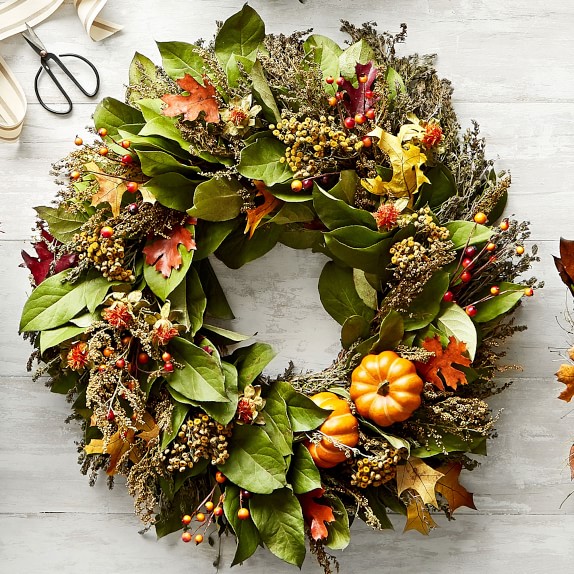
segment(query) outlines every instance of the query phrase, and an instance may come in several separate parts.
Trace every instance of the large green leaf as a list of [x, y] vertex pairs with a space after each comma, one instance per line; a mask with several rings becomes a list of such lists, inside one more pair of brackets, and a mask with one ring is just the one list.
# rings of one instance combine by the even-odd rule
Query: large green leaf
[[450, 234], [450, 240], [453, 242], [455, 249], [459, 249], [467, 245], [472, 245], [487, 242], [493, 234], [493, 230], [491, 228], [468, 221], [452, 221], [445, 224]]
[[207, 299], [203, 290], [199, 276], [195, 268], [190, 266], [186, 276], [186, 280], [181, 282], [170, 294], [171, 309], [172, 313], [181, 313], [177, 318], [180, 323], [184, 324], [192, 337], [203, 326], [203, 318], [207, 304]]
[[292, 485], [294, 494], [303, 494], [318, 489], [322, 488], [321, 481], [321, 476], [319, 470], [315, 464], [307, 447], [302, 444], [298, 444], [295, 449], [288, 475], [288, 481]]
[[338, 497], [331, 494], [323, 495], [328, 501], [333, 511], [336, 521], [327, 523], [328, 536], [325, 542], [326, 546], [333, 550], [343, 550], [349, 545], [351, 537], [348, 514], [344, 505]]
[[323, 224], [331, 230], [351, 225], [362, 226], [375, 232], [377, 231], [377, 224], [372, 214], [364, 210], [353, 207], [349, 205], [343, 200], [336, 197], [331, 193], [321, 189], [316, 184], [313, 189], [313, 204], [316, 211]]
[[370, 283], [364, 271], [357, 269], [353, 269], [353, 281], [358, 295], [366, 306], [374, 310], [378, 310], [378, 296], [377, 291]]
[[253, 143], [247, 146], [242, 150], [237, 170], [242, 175], [250, 179], [262, 180], [269, 187], [278, 183], [282, 183], [292, 178], [293, 173], [285, 161], [281, 162], [281, 158], [284, 158], [285, 150], [287, 146], [275, 138], [264, 137], [257, 140]]
[[309, 222], [315, 220], [315, 214], [312, 209], [311, 203], [296, 203], [291, 202], [287, 203], [284, 203], [278, 212], [268, 222], [280, 225], [287, 225], [295, 223]]
[[84, 212], [71, 212], [61, 206], [57, 208], [42, 206], [34, 208], [40, 218], [44, 220], [48, 225], [50, 234], [59, 241], [63, 243], [69, 242], [88, 218]]
[[195, 228], [195, 237], [197, 248], [194, 257], [194, 261], [199, 261], [214, 253], [224, 240], [239, 224], [239, 220], [235, 219], [222, 222], [210, 222], [202, 220], [198, 221]]
[[94, 113], [93, 119], [96, 129], [107, 128], [108, 136], [112, 138], [118, 136], [118, 128], [125, 124], [133, 124], [142, 122], [143, 118], [142, 114], [139, 110], [120, 101], [114, 98], [106, 97], [98, 104]]
[[282, 231], [282, 227], [278, 225], [270, 224], [258, 227], [252, 237], [245, 234], [241, 229], [237, 229], [227, 236], [215, 254], [225, 265], [232, 269], [237, 269], [248, 263], [261, 257], [271, 250], [275, 246]]
[[168, 445], [177, 435], [181, 426], [185, 420], [190, 407], [186, 404], [184, 404], [174, 401], [171, 417], [171, 432], [164, 431], [161, 443], [161, 450], [164, 450]]
[[451, 171], [443, 163], [439, 163], [433, 167], [425, 174], [431, 183], [423, 183], [419, 190], [419, 196], [416, 203], [417, 206], [424, 206], [428, 204], [431, 207], [439, 206], [452, 196], [456, 195], [457, 191], [456, 183]]
[[367, 307], [357, 293], [354, 283], [352, 269], [348, 267], [342, 267], [332, 262], [328, 262], [323, 269], [319, 281], [318, 287], [321, 301], [325, 309], [339, 324], [343, 325], [349, 316], [358, 315], [363, 317], [368, 321], [372, 320], [374, 316], [374, 310]]
[[477, 333], [473, 322], [463, 309], [455, 303], [449, 303], [441, 305], [441, 310], [436, 320], [438, 327], [449, 335], [453, 336], [458, 340], [465, 343], [471, 360], [473, 360], [475, 355], [477, 344]]
[[287, 456], [293, 453], [292, 449], [293, 443], [293, 433], [290, 420], [288, 415], [286, 402], [277, 390], [274, 385], [266, 396], [264, 408], [260, 415], [265, 424], [261, 426], [282, 456]]
[[340, 72], [342, 76], [350, 80], [350, 81], [355, 80], [355, 84], [357, 83], [356, 78], [356, 72], [355, 68], [357, 63], [365, 64], [369, 61], [375, 61], [375, 55], [371, 47], [365, 40], [361, 39], [347, 48], [339, 57]]
[[245, 520], [241, 520], [237, 516], [240, 505], [240, 490], [235, 484], [227, 484], [225, 491], [225, 497], [223, 507], [225, 515], [231, 526], [236, 536], [236, 541], [237, 545], [235, 555], [231, 565], [241, 564], [251, 556], [257, 549], [261, 541], [258, 531], [251, 517]]
[[[303, 45], [305, 53], [312, 53], [313, 60], [323, 73], [323, 77], [331, 76], [336, 78], [340, 75], [339, 58], [343, 51], [333, 40], [323, 35], [313, 34], [307, 38]], [[323, 85], [325, 90], [329, 95], [333, 95], [337, 89], [335, 85], [324, 82]]]
[[[158, 202], [167, 207], [173, 209], [180, 211], [186, 211], [192, 207], [194, 200], [194, 191], [199, 182], [191, 180], [178, 173], [166, 173], [150, 178], [142, 188], [150, 192], [156, 198]], [[152, 152], [156, 154], [162, 152]]]
[[252, 82], [253, 92], [257, 101], [262, 107], [263, 113], [266, 119], [271, 122], [278, 122], [281, 118], [280, 112], [266, 77], [263, 67], [258, 59], [253, 65], [249, 74], [249, 76]]
[[404, 334], [404, 324], [401, 314], [391, 309], [382, 320], [380, 325], [378, 338], [371, 348], [369, 352], [377, 354], [387, 350], [393, 350], [401, 341]]
[[193, 207], [188, 210], [189, 215], [208, 221], [224, 221], [233, 219], [238, 216], [243, 205], [243, 200], [238, 192], [243, 188], [240, 182], [235, 179], [213, 177], [212, 179], [202, 183], [197, 186], [193, 200]]
[[236, 425], [228, 447], [229, 457], [224, 465], [217, 466], [233, 483], [253, 493], [267, 494], [286, 485], [286, 468], [284, 459], [277, 450], [268, 435], [262, 429], [255, 425]]
[[405, 93], [406, 89], [403, 78], [401, 76], [395, 69], [389, 66], [385, 73], [385, 79], [389, 92], [389, 103], [391, 107], [392, 107], [397, 97], [400, 93]]
[[273, 384], [278, 392], [284, 400], [287, 406], [287, 411], [292, 428], [294, 432], [304, 432], [316, 429], [324, 422], [330, 412], [319, 407], [308, 397], [296, 391], [288, 382], [278, 381]]
[[272, 553], [286, 562], [300, 567], [304, 561], [305, 553], [305, 530], [302, 510], [299, 502], [290, 489], [285, 488], [264, 496], [254, 496], [250, 503], [250, 511], [256, 526], [264, 543]]
[[510, 311], [521, 299], [524, 293], [525, 285], [519, 285], [507, 282], [503, 282], [499, 284], [500, 294], [477, 305], [478, 312], [473, 318], [474, 322], [481, 323], [490, 321]]
[[222, 360], [221, 365], [225, 379], [225, 391], [228, 402], [202, 402], [198, 404], [204, 411], [221, 424], [226, 425], [232, 421], [236, 415], [238, 402], [237, 371], [234, 366]]
[[231, 361], [237, 367], [239, 374], [239, 387], [242, 391], [245, 386], [254, 382], [257, 377], [262, 373], [264, 369], [277, 354], [270, 345], [265, 343], [257, 342], [248, 346], [242, 347], [234, 351], [231, 357]]
[[187, 152], [189, 151], [190, 145], [182, 136], [176, 125], [177, 119], [161, 115], [162, 100], [158, 99], [146, 99], [137, 101], [146, 122], [139, 132], [139, 136], [160, 136], [176, 142], [181, 148]]
[[176, 361], [183, 365], [183, 369], [177, 369], [169, 376], [168, 385], [184, 396], [194, 401], [225, 402], [229, 400], [226, 393], [224, 372], [216, 359], [195, 345], [184, 339], [177, 337], [170, 341], [170, 349]]
[[370, 330], [370, 323], [363, 317], [358, 315], [354, 315], [347, 318], [341, 329], [341, 344], [344, 349], [348, 349], [358, 340], [368, 337]]
[[154, 63], [146, 56], [138, 52], [136, 52], [133, 57], [129, 69], [129, 82], [130, 86], [136, 86], [144, 85], [147, 87], [153, 85], [157, 78], [157, 69]]
[[207, 70], [206, 65], [202, 57], [200, 56], [198, 47], [184, 42], [156, 42], [162, 58], [163, 66], [166, 72], [171, 78], [176, 79], [182, 78], [186, 74], [192, 75], [203, 86], [203, 76]]
[[173, 268], [169, 277], [167, 278], [160, 272], [156, 270], [154, 265], [143, 264], [144, 277], [147, 284], [154, 294], [158, 296], [161, 300], [165, 301], [175, 288], [184, 280], [189, 269], [193, 258], [193, 250], [187, 250], [184, 245], [180, 244], [178, 250], [182, 259], [182, 263], [178, 269]]
[[207, 298], [207, 303], [206, 312], [211, 316], [219, 319], [230, 320], [235, 318], [224, 292], [208, 259], [203, 259], [196, 267], [200, 277], [201, 283]]
[[476, 434], [466, 440], [458, 436], [448, 433], [443, 434], [437, 429], [441, 436], [440, 445], [436, 440], [429, 438], [428, 444], [411, 450], [411, 455], [420, 458], [426, 458], [447, 452], [469, 452], [477, 454], [486, 454], [485, 450], [486, 446], [486, 437]]
[[169, 154], [179, 158], [184, 162], [191, 157], [188, 150], [182, 149], [181, 145], [175, 141], [160, 136], [150, 135], [140, 135], [141, 130], [145, 127], [146, 124], [123, 125], [118, 131], [119, 136], [123, 139], [129, 140], [131, 144], [131, 148], [136, 151], [143, 150], [153, 151], [162, 150]]
[[200, 171], [199, 168], [182, 163], [176, 159], [171, 154], [158, 150], [155, 151], [143, 150], [137, 152], [140, 162], [142, 172], [147, 176], [152, 177], [169, 173], [176, 173], [193, 177]]
[[447, 272], [439, 270], [427, 282], [420, 293], [412, 302], [408, 308], [408, 313], [403, 313], [404, 327], [406, 331], [417, 330], [425, 327], [432, 322], [439, 312], [442, 299], [448, 289], [450, 277]]
[[33, 290], [23, 309], [19, 327], [20, 332], [33, 331], [41, 331], [55, 328], [63, 325], [85, 308], [92, 312], [98, 305], [102, 303], [110, 287], [119, 282], [110, 282], [104, 277], [91, 275], [72, 283], [64, 281], [68, 271], [64, 271], [45, 280]]
[[49, 348], [54, 347], [65, 341], [76, 337], [85, 331], [85, 327], [78, 327], [74, 325], [64, 325], [64, 326], [53, 329], [42, 331], [40, 335], [40, 353], [42, 354]]

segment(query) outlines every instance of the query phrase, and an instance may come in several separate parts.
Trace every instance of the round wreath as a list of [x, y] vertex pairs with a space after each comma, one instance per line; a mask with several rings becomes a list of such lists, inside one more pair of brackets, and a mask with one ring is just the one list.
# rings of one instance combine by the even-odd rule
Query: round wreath
[[[476, 454], [484, 454], [496, 420], [483, 399], [499, 391], [495, 379], [500, 342], [520, 328], [505, 319], [515, 311], [523, 296], [533, 295], [534, 280], [514, 283], [536, 257], [525, 251], [527, 224], [501, 219], [511, 179], [487, 161], [477, 125], [460, 135], [448, 81], [438, 79], [431, 57], [398, 57], [394, 47], [407, 33], [381, 34], [371, 25], [342, 24], [352, 40], [345, 49], [321, 34], [270, 35], [256, 12], [247, 5], [221, 25], [212, 44], [158, 43], [163, 68], [137, 53], [131, 63], [126, 103], [106, 97], [94, 112], [96, 140], [87, 144], [76, 138], [77, 149], [55, 166], [63, 181], [54, 207], [38, 207], [37, 257], [23, 254], [35, 287], [24, 308], [20, 328], [31, 337], [52, 391], [67, 395], [85, 433], [80, 447], [82, 472], [124, 475], [138, 515], [161, 536], [183, 528], [184, 542], [229, 532], [238, 538], [234, 563], [244, 562], [262, 544], [284, 561], [300, 566], [305, 556], [305, 535], [325, 572], [333, 559], [325, 549], [342, 549], [350, 542], [349, 524], [356, 516], [378, 530], [392, 527], [386, 510], [406, 514], [406, 528], [428, 534], [435, 524], [432, 508], [451, 514], [460, 506], [474, 507], [472, 496], [457, 482], [462, 468], [474, 469]], [[324, 309], [341, 325], [342, 350], [331, 366], [318, 373], [296, 373], [292, 365], [277, 379], [261, 375], [274, 353], [266, 343], [243, 344], [246, 337], [220, 326], [233, 315], [209, 259], [213, 255], [234, 270], [270, 251], [278, 242], [295, 249], [310, 249], [328, 257], [318, 283]]]

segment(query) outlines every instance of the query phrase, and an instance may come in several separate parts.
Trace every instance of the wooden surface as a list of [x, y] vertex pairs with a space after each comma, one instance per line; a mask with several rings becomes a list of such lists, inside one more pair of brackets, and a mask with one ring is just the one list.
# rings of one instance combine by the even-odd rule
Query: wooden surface
[[[403, 517], [396, 517], [396, 532], [373, 533], [363, 525], [355, 525], [352, 546], [340, 555], [343, 572], [435, 573], [453, 570], [465, 573], [570, 573], [574, 571], [574, 496], [559, 507], [574, 486], [568, 478], [567, 453], [574, 434], [572, 407], [555, 399], [561, 387], [553, 378], [563, 350], [573, 339], [562, 326], [567, 299], [551, 262], [560, 235], [573, 236], [574, 195], [571, 182], [574, 165], [574, 71], [573, 48], [574, 4], [571, 0], [538, 1], [526, 0], [306, 0], [251, 0], [273, 33], [309, 28], [343, 41], [337, 22], [343, 18], [358, 23], [375, 19], [383, 29], [398, 30], [400, 22], [408, 22], [409, 38], [402, 52], [438, 52], [438, 70], [454, 82], [456, 104], [462, 126], [477, 118], [499, 169], [511, 169], [513, 181], [509, 212], [532, 222], [533, 237], [543, 259], [534, 272], [547, 286], [523, 306], [520, 317], [530, 328], [512, 340], [507, 361], [524, 365], [511, 389], [491, 402], [494, 409], [503, 408], [498, 439], [489, 443], [490, 454], [479, 469], [464, 476], [464, 482], [474, 493], [479, 512], [460, 510], [454, 523], [438, 516], [439, 528], [426, 538], [412, 532], [402, 535]], [[0, 570], [8, 574], [98, 572], [155, 573], [212, 572], [213, 551], [205, 545], [198, 548], [180, 544], [176, 536], [156, 542], [151, 533], [140, 537], [130, 498], [120, 484], [110, 493], [102, 482], [91, 490], [75, 464], [77, 427], [63, 423], [69, 409], [63, 398], [32, 382], [24, 367], [30, 347], [17, 336], [18, 314], [29, 290], [26, 271], [18, 268], [20, 250], [26, 246], [34, 220], [33, 206], [50, 202], [55, 190], [48, 172], [51, 162], [65, 155], [90, 119], [94, 104], [83, 99], [68, 118], [49, 115], [34, 101], [32, 81], [38, 61], [20, 36], [1, 43], [0, 50], [24, 85], [30, 103], [24, 131], [18, 143], [0, 145], [0, 322]], [[291, 358], [301, 369], [326, 367], [338, 350], [338, 328], [320, 306], [315, 285], [323, 262], [321, 256], [282, 249], [233, 274], [217, 266], [238, 318], [232, 327], [270, 342], [280, 351], [269, 372], [281, 372]], [[79, 52], [92, 58], [103, 76], [101, 94], [122, 98], [129, 62], [135, 49], [159, 61], [153, 40], [189, 40], [212, 37], [216, 19], [224, 19], [241, 7], [243, 0], [109, 0], [105, 16], [125, 25], [123, 32], [98, 45], [87, 40], [69, 2], [36, 31], [53, 52]], [[243, 572], [277, 574], [296, 571], [260, 550]], [[228, 572], [234, 543], [224, 539], [221, 572]], [[311, 556], [302, 568], [307, 574], [320, 572]]]

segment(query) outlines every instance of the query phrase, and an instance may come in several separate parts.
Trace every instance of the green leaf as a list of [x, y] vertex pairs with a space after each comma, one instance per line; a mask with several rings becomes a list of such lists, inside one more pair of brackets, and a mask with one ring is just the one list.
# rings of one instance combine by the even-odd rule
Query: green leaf
[[40, 218], [44, 220], [48, 225], [50, 234], [59, 241], [63, 243], [68, 243], [79, 230], [83, 224], [89, 217], [82, 211], [74, 213], [69, 211], [62, 206], [55, 208], [43, 206], [39, 206], [34, 208]]
[[363, 270], [353, 268], [353, 280], [357, 293], [365, 305], [371, 309], [376, 310], [378, 309], [378, 298], [377, 291], [369, 282]]
[[440, 445], [433, 439], [429, 437], [428, 444], [411, 450], [411, 456], [422, 458], [426, 458], [440, 454], [454, 452], [469, 452], [481, 455], [486, 444], [486, 437], [477, 435], [464, 441], [461, 437], [448, 433], [442, 434], [438, 428], [437, 430], [441, 435], [441, 443]]
[[42, 331], [40, 334], [40, 353], [42, 354], [49, 348], [54, 347], [65, 341], [76, 337], [85, 331], [85, 327], [79, 327], [72, 325], [64, 325], [64, 326], [54, 329]]
[[400, 449], [403, 448], [410, 452], [411, 446], [409, 442], [405, 439], [389, 434], [385, 432], [378, 426], [370, 422], [362, 417], [358, 417], [360, 418], [361, 425], [369, 429], [377, 434], [381, 436], [392, 446], [396, 449]]
[[444, 295], [448, 289], [450, 278], [447, 272], [439, 270], [429, 279], [418, 296], [413, 301], [408, 308], [408, 313], [403, 313], [404, 327], [406, 331], [418, 330], [425, 327], [433, 321], [440, 310], [440, 306]]
[[271, 122], [278, 122], [281, 118], [280, 112], [272, 92], [270, 88], [262, 66], [259, 60], [257, 60], [252, 67], [249, 76], [252, 82], [253, 92], [255, 98], [262, 108], [263, 113], [266, 119]]
[[251, 338], [253, 336], [243, 334], [213, 325], [203, 324], [203, 329], [209, 332], [214, 340], [219, 344], [226, 346], [245, 341]]
[[142, 114], [139, 110], [120, 101], [114, 98], [106, 97], [97, 105], [93, 118], [96, 129], [105, 128], [112, 139], [118, 135], [118, 128], [125, 124], [133, 124], [142, 122], [143, 118]]
[[344, 322], [341, 332], [341, 341], [343, 349], [348, 349], [358, 340], [368, 337], [370, 329], [370, 324], [364, 317], [357, 315], [353, 315]]
[[275, 138], [266, 138], [264, 137], [257, 140], [253, 143], [245, 147], [241, 152], [240, 161], [237, 167], [237, 171], [242, 175], [250, 179], [262, 180], [269, 187], [287, 181], [292, 178], [293, 173], [285, 161], [281, 163], [281, 158], [284, 158], [285, 150], [287, 146]]
[[313, 221], [315, 218], [315, 214], [310, 206], [305, 203], [285, 203], [280, 209], [277, 214], [270, 219], [268, 223], [274, 223], [280, 225], [285, 225], [297, 223]]
[[158, 136], [149, 135], [145, 136], [139, 134], [146, 124], [137, 124], [135, 125], [125, 125], [117, 132], [122, 139], [128, 139], [131, 144], [131, 148], [137, 151], [142, 150], [154, 151], [155, 150], [161, 150], [171, 155], [178, 157], [183, 161], [187, 161], [191, 157], [187, 149], [184, 151], [178, 142]]
[[168, 376], [168, 385], [184, 396], [194, 401], [225, 402], [229, 400], [226, 393], [224, 372], [216, 359], [195, 345], [184, 339], [177, 337], [170, 341], [170, 349], [176, 361], [183, 365], [183, 369], [177, 369]]
[[52, 379], [52, 382], [50, 386], [50, 392], [60, 394], [67, 394], [71, 389], [75, 387], [79, 379], [78, 373], [72, 372], [60, 371], [56, 377]]
[[332, 196], [343, 201], [349, 205], [353, 205], [356, 191], [359, 184], [359, 177], [355, 170], [344, 170], [340, 172], [338, 182], [328, 191]]
[[147, 87], [152, 86], [157, 79], [157, 69], [154, 63], [147, 57], [138, 52], [136, 52], [133, 57], [129, 69], [129, 82], [130, 86], [139, 86], [143, 85]]
[[299, 443], [296, 447], [291, 463], [288, 477], [289, 483], [292, 485], [294, 494], [303, 494], [313, 490], [322, 488], [321, 481], [321, 476], [319, 470], [315, 464], [307, 447]]
[[371, 348], [370, 352], [377, 354], [387, 350], [391, 350], [401, 343], [404, 333], [404, 326], [401, 314], [391, 309], [386, 315], [381, 322], [380, 326], [378, 339]]
[[160, 136], [176, 142], [184, 151], [189, 152], [190, 144], [182, 136], [176, 125], [177, 119], [161, 115], [161, 109], [162, 101], [159, 99], [146, 99], [137, 101], [146, 122], [138, 134], [141, 136]]
[[205, 293], [207, 298], [207, 303], [206, 312], [211, 316], [219, 319], [230, 320], [235, 318], [226, 297], [214, 271], [208, 259], [203, 259], [196, 267]]
[[467, 350], [472, 361], [475, 355], [477, 344], [477, 333], [473, 322], [463, 309], [455, 303], [448, 303], [441, 306], [441, 310], [437, 318], [437, 326], [446, 333], [455, 337], [458, 341], [466, 343]]
[[[180, 174], [171, 172], [173, 173], [165, 173], [151, 178], [142, 188], [150, 192], [156, 199], [160, 203], [166, 207], [184, 212], [192, 207], [194, 200], [194, 191], [198, 185], [198, 181], [192, 181]], [[163, 153], [161, 152], [151, 152], [154, 153]]]
[[389, 66], [386, 71], [385, 75], [385, 79], [389, 92], [389, 103], [391, 106], [391, 108], [399, 93], [406, 93], [406, 88], [402, 77], [396, 70]]
[[[236, 77], [237, 65], [234, 56], [240, 56], [254, 62], [265, 36], [265, 24], [254, 9], [245, 4], [241, 10], [226, 20], [215, 38], [215, 54], [221, 65], [226, 72], [228, 79]], [[230, 86], [234, 88], [234, 82], [230, 81]]]
[[277, 354], [270, 345], [265, 343], [257, 342], [250, 345], [235, 350], [231, 356], [231, 361], [237, 367], [239, 374], [239, 387], [242, 391], [246, 385], [253, 383], [258, 376], [262, 373], [264, 369], [273, 359]]
[[192, 336], [196, 334], [203, 324], [203, 318], [207, 304], [207, 299], [204, 292], [197, 272], [193, 266], [190, 267], [186, 276], [186, 280], [181, 282], [170, 294], [171, 309], [172, 313], [179, 313], [178, 321], [186, 326]]
[[142, 172], [147, 176], [152, 177], [170, 173], [177, 173], [183, 175], [196, 176], [200, 170], [195, 166], [191, 166], [181, 162], [176, 159], [170, 154], [160, 150], [152, 151], [141, 150], [137, 152], [140, 162]]
[[351, 537], [348, 514], [344, 505], [338, 497], [331, 494], [325, 494], [324, 496], [329, 502], [336, 520], [326, 524], [328, 535], [324, 545], [333, 550], [343, 550], [349, 545]]
[[238, 400], [237, 373], [236, 367], [222, 360], [221, 365], [225, 379], [225, 391], [228, 402], [202, 402], [198, 404], [204, 411], [222, 425], [227, 425], [236, 416]]
[[66, 281], [67, 270], [48, 278], [33, 290], [23, 309], [19, 328], [19, 332], [34, 331], [42, 331], [55, 328], [65, 324], [82, 310], [87, 307], [90, 312], [94, 311], [97, 306], [101, 304], [111, 286], [118, 284], [118, 282], [109, 282], [106, 278], [99, 276], [89, 276], [72, 283]]
[[371, 486], [363, 490], [366, 497], [373, 512], [380, 522], [382, 529], [394, 529], [392, 523], [388, 517], [385, 503], [381, 495], [382, 488], [376, 488]]
[[313, 204], [316, 212], [324, 225], [331, 230], [352, 225], [365, 227], [365, 231], [372, 230], [377, 233], [377, 225], [373, 216], [367, 211], [350, 206], [343, 200], [336, 197], [331, 193], [320, 189], [316, 184], [313, 189]]
[[416, 203], [417, 206], [422, 207], [428, 205], [432, 208], [439, 206], [452, 196], [456, 195], [457, 191], [456, 183], [451, 171], [442, 163], [438, 164], [425, 173], [431, 184], [423, 183], [419, 190], [419, 197]]
[[227, 484], [225, 491], [225, 497], [223, 505], [224, 513], [232, 528], [236, 536], [237, 546], [234, 558], [231, 566], [242, 563], [248, 559], [257, 549], [261, 541], [258, 531], [251, 517], [245, 520], [241, 520], [236, 516], [240, 507], [240, 490], [235, 484]]
[[491, 228], [468, 221], [452, 221], [445, 224], [450, 234], [450, 239], [453, 243], [456, 250], [465, 247], [468, 240], [468, 245], [472, 245], [487, 242], [493, 234], [493, 230]]
[[478, 312], [473, 318], [474, 322], [478, 323], [482, 323], [490, 321], [504, 314], [508, 313], [521, 299], [524, 293], [525, 285], [519, 285], [506, 282], [499, 283], [500, 294], [477, 305]]
[[244, 188], [236, 179], [232, 179], [213, 177], [213, 178], [198, 185], [195, 191], [195, 195], [193, 199], [193, 207], [188, 210], [188, 214], [194, 217], [209, 221], [224, 221], [233, 219], [238, 216], [243, 205], [243, 200], [238, 192]]
[[304, 432], [316, 429], [325, 421], [330, 412], [319, 407], [309, 398], [301, 393], [297, 392], [288, 382], [278, 381], [273, 384], [278, 392], [285, 401], [293, 432]]
[[164, 431], [162, 435], [161, 450], [164, 450], [172, 440], [174, 440], [178, 433], [181, 426], [185, 420], [188, 412], [189, 412], [189, 405], [180, 403], [175, 400], [173, 407], [171, 418], [171, 432]]
[[305, 530], [302, 510], [299, 502], [290, 489], [285, 488], [264, 496], [254, 496], [250, 503], [250, 511], [256, 526], [264, 543], [272, 553], [286, 562], [301, 567], [305, 556]]
[[197, 248], [194, 257], [194, 261], [199, 261], [214, 253], [224, 240], [239, 224], [238, 219], [221, 222], [210, 222], [202, 220], [198, 221], [195, 228], [195, 237]]
[[318, 287], [321, 301], [325, 309], [339, 324], [343, 325], [349, 316], [358, 315], [363, 317], [368, 321], [372, 320], [374, 316], [374, 311], [365, 305], [355, 289], [352, 269], [348, 267], [343, 267], [339, 266], [333, 262], [328, 262], [323, 269], [319, 281]]
[[285, 457], [292, 454], [293, 438], [293, 433], [285, 401], [274, 385], [265, 398], [265, 405], [259, 416], [261, 416], [264, 423], [261, 427], [266, 433], [281, 455]]
[[232, 269], [238, 269], [244, 265], [263, 256], [275, 246], [282, 231], [282, 227], [274, 224], [267, 225], [258, 227], [251, 238], [239, 229], [234, 230], [223, 242], [215, 254], [226, 266]]
[[208, 70], [202, 57], [200, 56], [198, 47], [184, 42], [156, 42], [162, 58], [163, 67], [170, 78], [176, 79], [183, 78], [186, 73], [190, 75], [203, 85], [203, 76]]
[[356, 78], [356, 63], [365, 64], [369, 61], [374, 61], [376, 58], [373, 50], [366, 41], [361, 39], [347, 48], [339, 57], [340, 75], [349, 79]]
[[192, 468], [187, 468], [183, 473], [179, 472], [175, 475], [174, 482], [174, 494], [178, 492], [187, 480], [194, 477], [204, 473], [210, 463], [207, 459], [202, 458], [194, 464]]
[[[337, 78], [340, 74], [339, 59], [343, 51], [333, 40], [323, 35], [313, 34], [303, 43], [303, 48], [306, 54], [312, 53], [313, 60], [322, 72], [324, 78], [330, 76]], [[330, 95], [334, 95], [337, 89], [334, 85], [330, 85], [323, 81], [324, 90]]]
[[172, 268], [169, 278], [164, 277], [162, 273], [156, 270], [154, 265], [144, 264], [143, 270], [146, 283], [155, 295], [159, 297], [164, 302], [177, 286], [184, 280], [189, 269], [193, 258], [193, 250], [187, 250], [184, 245], [180, 244], [178, 250], [182, 258], [182, 263], [178, 269]]
[[279, 242], [293, 249], [309, 249], [317, 247], [318, 245], [322, 243], [322, 232], [317, 230], [297, 229], [292, 230], [288, 229], [282, 232], [279, 238]]
[[232, 482], [240, 487], [254, 493], [267, 494], [286, 485], [285, 475], [286, 471], [285, 462], [264, 430], [255, 425], [236, 425], [228, 447], [229, 457], [224, 465], [217, 466], [228, 478]]

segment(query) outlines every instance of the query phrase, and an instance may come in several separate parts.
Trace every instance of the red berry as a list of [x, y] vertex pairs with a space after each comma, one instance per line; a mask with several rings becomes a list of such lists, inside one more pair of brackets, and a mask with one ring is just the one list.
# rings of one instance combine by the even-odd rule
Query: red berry
[[138, 183], [133, 181], [129, 181], [126, 185], [126, 189], [129, 193], [133, 193], [137, 192], [139, 187]]
[[184, 515], [182, 518], [182, 524], [187, 525], [188, 525], [191, 523], [192, 519], [193, 518], [189, 515]]
[[74, 140], [75, 145], [80, 146], [83, 144], [83, 139], [81, 137], [77, 136], [76, 136]]
[[364, 136], [361, 140], [363, 144], [364, 147], [368, 148], [372, 146], [372, 141], [371, 137], [367, 136]]
[[174, 366], [172, 362], [166, 362], [164, 365], [164, 369], [165, 371], [170, 373], [174, 371]]
[[499, 295], [500, 291], [500, 287], [495, 285], [490, 288], [490, 292], [492, 296], [496, 296]]
[[241, 497], [245, 499], [249, 499], [253, 496], [251, 492], [247, 490], [243, 489], [241, 491]]
[[462, 265], [464, 269], [468, 268], [471, 269], [473, 266], [473, 260], [469, 258], [464, 258], [462, 261]]
[[217, 471], [215, 477], [216, 482], [220, 484], [221, 484], [225, 483], [227, 479], [225, 475], [222, 472], [218, 471]]
[[465, 308], [466, 314], [470, 317], [474, 317], [477, 313], [478, 312], [477, 308], [473, 305], [470, 305]]
[[376, 115], [375, 112], [374, 108], [370, 108], [366, 110], [365, 115], [369, 120], [374, 120]]
[[338, 91], [335, 95], [336, 99], [339, 101], [343, 100], [344, 96], [344, 91]]
[[291, 184], [291, 190], [297, 193], [300, 192], [303, 188], [302, 180], [294, 179]]
[[134, 159], [132, 155], [130, 154], [124, 154], [121, 159], [121, 163], [125, 165], [129, 165], [133, 163]]
[[332, 107], [336, 106], [338, 101], [337, 97], [333, 96], [332, 96], [328, 98], [328, 104]]
[[117, 360], [115, 364], [117, 368], [123, 369], [126, 365], [126, 363], [125, 359], [121, 358]]
[[472, 274], [470, 272], [466, 271], [465, 271], [461, 274], [460, 278], [462, 282], [466, 283], [470, 282], [472, 278]]
[[335, 80], [334, 80], [333, 76], [328, 76], [325, 78], [325, 82], [328, 84], [333, 84]]
[[108, 368], [107, 365], [99, 365], [98, 367], [98, 371], [101, 372], [105, 372], [107, 369]]
[[465, 255], [468, 257], [472, 258], [477, 254], [478, 250], [476, 246], [470, 246], [465, 249]]
[[364, 113], [359, 113], [355, 115], [354, 119], [356, 123], [356, 124], [360, 125], [364, 124], [367, 120], [367, 119]]
[[448, 291], [444, 294], [443, 299], [443, 301], [448, 302], [453, 302], [454, 300], [454, 293], [450, 291]]
[[369, 80], [368, 79], [367, 75], [363, 74], [361, 75], [360, 75], [358, 79], [360, 84], [361, 83], [363, 84], [365, 83]]
[[188, 532], [184, 532], [181, 536], [182, 541], [186, 543], [189, 543], [192, 539], [192, 534]]
[[99, 129], [98, 132], [97, 132], [100, 137], [106, 137], [108, 133], [107, 129], [102, 127], [102, 128]]
[[340, 76], [339, 76], [336, 81], [336, 83], [338, 86], [342, 86], [345, 82], [344, 78]]
[[366, 90], [364, 94], [366, 99], [372, 99], [374, 95], [373, 91], [371, 90]]
[[108, 412], [106, 417], [108, 421], [111, 421], [115, 419], [115, 414], [113, 410], [111, 408]]
[[121, 147], [125, 148], [123, 149], [128, 149], [131, 145], [131, 141], [126, 139], [120, 142]]
[[302, 180], [302, 188], [307, 191], [311, 190], [312, 189], [314, 184], [312, 179], [307, 179], [309, 178]]
[[533, 296], [534, 292], [533, 288], [529, 287], [531, 288], [525, 288], [524, 291], [524, 295], [528, 297], [529, 297]]
[[497, 259], [497, 257], [493, 255], [494, 256], [489, 257], [489, 263], [494, 263]]
[[482, 224], [486, 223], [487, 219], [487, 218], [486, 214], [482, 212], [477, 212], [474, 217], [474, 221], [478, 224]]
[[108, 226], [104, 226], [101, 230], [99, 235], [103, 238], [110, 238], [112, 237], [114, 232], [112, 227]]
[[246, 520], [249, 518], [250, 514], [248, 509], [246, 508], [240, 508], [237, 513], [237, 515], [238, 519], [242, 520]]
[[137, 361], [138, 363], [142, 365], [144, 365], [148, 363], [150, 358], [148, 354], [145, 352], [141, 352], [138, 354]]
[[214, 510], [213, 512], [214, 516], [219, 517], [223, 515], [223, 509], [221, 506], [217, 506]]
[[351, 117], [346, 117], [344, 120], [344, 124], [347, 129], [353, 129], [355, 126], [355, 119]]
[[164, 362], [170, 362], [172, 358], [171, 354], [168, 352], [164, 352], [161, 357]]

